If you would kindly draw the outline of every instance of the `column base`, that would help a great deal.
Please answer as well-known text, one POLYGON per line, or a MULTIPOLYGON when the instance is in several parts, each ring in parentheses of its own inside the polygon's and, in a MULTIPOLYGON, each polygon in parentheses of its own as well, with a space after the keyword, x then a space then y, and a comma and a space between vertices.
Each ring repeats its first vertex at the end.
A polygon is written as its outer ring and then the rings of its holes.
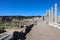
POLYGON ((53 23, 51 22, 48 23, 50 24, 48 25, 53 26, 53 23))
POLYGON ((54 28, 55 27, 58 27, 58 23, 53 23, 54 28))
POLYGON ((49 22, 48 26, 49 25, 55 27, 59 29, 60 29, 60 24, 56 23, 49 22))

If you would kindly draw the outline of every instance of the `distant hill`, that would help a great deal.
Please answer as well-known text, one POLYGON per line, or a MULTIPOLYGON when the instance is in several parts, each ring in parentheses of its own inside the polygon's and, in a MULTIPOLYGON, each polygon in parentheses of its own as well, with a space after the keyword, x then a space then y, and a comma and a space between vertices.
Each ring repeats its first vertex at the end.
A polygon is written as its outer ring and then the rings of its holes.
POLYGON ((13 18, 20 18, 18 19, 25 18, 31 18, 38 17, 42 17, 40 16, 0 16, 1 17, 8 18, 6 17, 13 18))
POLYGON ((40 16, 0 16, 0 22, 5 22, 6 20, 10 21, 14 19, 14 18, 17 19, 21 20, 22 19, 28 19, 36 17, 42 17, 40 16))

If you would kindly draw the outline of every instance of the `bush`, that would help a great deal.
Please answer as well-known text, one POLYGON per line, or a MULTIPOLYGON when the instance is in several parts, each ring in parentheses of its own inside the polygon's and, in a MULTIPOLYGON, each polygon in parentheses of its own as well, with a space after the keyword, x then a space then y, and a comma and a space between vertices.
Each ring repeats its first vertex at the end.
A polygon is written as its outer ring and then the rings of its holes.
POLYGON ((3 27, 0 27, 0 31, 2 28, 3 27))
POLYGON ((5 27, 1 27, 0 25, 0 34, 6 32, 4 29, 5 29, 5 27))
POLYGON ((0 27, 0 30, 4 30, 6 28, 4 27, 0 27))

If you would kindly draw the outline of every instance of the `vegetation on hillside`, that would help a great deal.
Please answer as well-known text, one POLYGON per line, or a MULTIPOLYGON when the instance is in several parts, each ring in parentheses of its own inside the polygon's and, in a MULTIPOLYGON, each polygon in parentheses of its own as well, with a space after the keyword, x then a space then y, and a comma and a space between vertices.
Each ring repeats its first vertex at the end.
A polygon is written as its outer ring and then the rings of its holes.
MULTIPOLYGON (((0 18, 2 17, 2 22, 0 21, 0 31, 1 29, 5 29, 5 27, 4 27, 6 23, 7 23, 7 26, 11 26, 12 25, 12 21, 15 18, 15 19, 21 20, 21 19, 30 19, 30 18, 34 18, 34 17, 41 17, 41 16, 0 16, 0 18), (6 21, 6 19, 9 19, 9 22, 5 22, 6 21)), ((14 24, 17 24, 18 22, 14 22, 14 24)), ((19 21, 21 25, 23 23, 19 21)), ((1 20, 1 19, 0 19, 1 20)))

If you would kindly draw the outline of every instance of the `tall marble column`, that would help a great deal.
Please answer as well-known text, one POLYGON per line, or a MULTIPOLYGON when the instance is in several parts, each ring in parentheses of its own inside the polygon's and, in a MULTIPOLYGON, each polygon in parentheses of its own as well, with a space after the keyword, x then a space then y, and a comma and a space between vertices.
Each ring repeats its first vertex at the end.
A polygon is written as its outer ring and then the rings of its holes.
POLYGON ((49 24, 51 21, 50 9, 48 10, 49 12, 49 24))
POLYGON ((57 7, 57 3, 55 3, 55 23, 59 22, 58 21, 58 16, 57 7))
POLYGON ((51 23, 55 22, 54 21, 54 16, 53 7, 51 7, 51 16, 52 14, 51 19, 51 23))
POLYGON ((47 24, 47 9, 46 11, 46 20, 45 20, 47 24))

